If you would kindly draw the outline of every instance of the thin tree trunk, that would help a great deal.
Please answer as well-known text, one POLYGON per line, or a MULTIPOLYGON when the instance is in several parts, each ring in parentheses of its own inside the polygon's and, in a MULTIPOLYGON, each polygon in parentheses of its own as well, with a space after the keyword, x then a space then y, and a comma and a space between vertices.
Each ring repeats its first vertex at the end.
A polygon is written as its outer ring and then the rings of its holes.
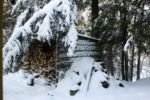
POLYGON ((127 17, 126 19, 127 15, 126 4, 126 0, 124 0, 123 3, 123 7, 121 11, 121 21, 122 19, 121 26, 121 31, 123 36, 123 40, 122 55, 122 79, 124 80, 128 80, 128 76, 127 78, 128 74, 128 59, 127 55, 124 51, 123 49, 127 39, 128 34, 127 31, 128 26, 126 22, 127 22, 127 17))
MULTIPOLYGON (((137 80, 141 79, 140 78, 140 72, 141 58, 141 52, 142 46, 141 48, 142 42, 143 41, 139 40, 138 45, 138 56, 137 69, 137 80)), ((142 5, 141 11, 142 9, 141 16, 141 22, 140 23, 142 24, 140 24, 142 28, 143 19, 144 13, 144 3, 142 3, 142 0, 141 1, 140 5, 141 3, 142 5)), ((139 33, 142 34, 143 34, 143 30, 144 29, 140 28, 139 33)))
POLYGON ((125 56, 125 80, 128 81, 128 53, 126 51, 125 56))
POLYGON ((98 0, 92 0, 92 6, 91 4, 92 8, 91 6, 92 10, 92 22, 99 16, 98 12, 99 13, 98 0))
POLYGON ((122 79, 125 80, 125 76, 124 69, 124 57, 125 59, 124 55, 124 51, 122 51, 122 55, 121 64, 122 75, 122 79))
MULTIPOLYGON (((126 11, 127 13, 126 8, 124 8, 123 15, 123 29, 124 41, 124 45, 122 46, 124 46, 127 40, 128 33, 127 32, 127 25, 126 20, 127 22, 126 15, 126 11)), ((125 58, 124 57, 125 61, 125 80, 128 81, 128 56, 127 52, 124 52, 125 58)), ((125 2, 124 5, 126 5, 125 2)))
POLYGON ((137 80, 141 79, 140 78, 140 66, 141 60, 140 62, 141 56, 141 41, 139 41, 139 42, 138 46, 139 44, 138 51, 138 56, 137 69, 137 80))
POLYGON ((96 36, 97 30, 95 24, 94 26, 95 22, 94 23, 95 19, 97 19, 99 15, 99 9, 98 4, 98 0, 92 0, 92 2, 91 6, 92 12, 91 11, 92 15, 92 35, 95 36, 96 36))
POLYGON ((130 75, 130 80, 133 81, 133 74, 134 62, 134 45, 133 43, 132 52, 131 64, 130 75))

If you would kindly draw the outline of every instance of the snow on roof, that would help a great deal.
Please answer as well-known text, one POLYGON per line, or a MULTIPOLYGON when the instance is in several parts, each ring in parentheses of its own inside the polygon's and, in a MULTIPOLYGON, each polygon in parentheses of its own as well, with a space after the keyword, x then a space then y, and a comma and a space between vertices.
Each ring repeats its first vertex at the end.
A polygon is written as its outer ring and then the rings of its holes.
POLYGON ((78 36, 86 38, 93 40, 99 41, 99 39, 92 37, 86 36, 88 35, 80 34, 79 32, 78 36))

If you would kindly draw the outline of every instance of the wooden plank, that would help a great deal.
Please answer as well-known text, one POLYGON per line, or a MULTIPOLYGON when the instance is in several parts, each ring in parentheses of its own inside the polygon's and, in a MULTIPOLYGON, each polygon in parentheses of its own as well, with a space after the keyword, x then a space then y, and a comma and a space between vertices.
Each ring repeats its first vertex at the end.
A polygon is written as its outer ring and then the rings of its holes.
POLYGON ((76 51, 97 51, 101 49, 95 46, 77 46, 75 50, 76 51))
MULTIPOLYGON (((78 39, 77 41, 77 45, 88 45, 86 46, 91 45, 96 45, 96 41, 94 41, 86 39, 78 39)), ((62 39, 59 39, 57 43, 57 45, 64 45, 64 42, 63 44, 62 39)))
MULTIPOLYGON (((82 59, 86 57, 72 57, 70 58, 66 58, 58 59, 57 61, 58 65, 60 63, 71 63, 75 61, 77 59, 82 59)), ((91 57, 96 61, 100 61, 98 62, 102 61, 99 59, 101 58, 96 56, 94 57, 95 56, 91 57)))
MULTIPOLYGON (((60 62, 55 65, 57 65, 57 69, 60 70, 64 71, 64 72, 68 70, 71 66, 75 60, 77 58, 71 58, 71 60, 70 61, 66 61, 60 62), (71 61, 72 61, 72 62, 71 63, 71 61)), ((98 57, 96 58, 95 56, 94 60, 98 62, 102 62, 101 61, 98 57)), ((76 57, 79 58, 84 58, 82 57, 76 57)))
MULTIPOLYGON (((75 49, 74 54, 76 54, 76 52, 98 52, 99 54, 100 50, 98 49, 96 50, 76 50, 75 49)), ((57 55, 66 54, 68 53, 68 50, 63 50, 65 51, 57 51, 57 55)), ((88 55, 87 54, 87 56, 88 56, 88 55)))
MULTIPOLYGON (((87 40, 95 42, 98 42, 99 40, 95 38, 89 37, 85 35, 79 34, 78 36, 78 40, 87 40)), ((58 41, 62 41, 62 40, 65 36, 66 35, 63 34, 59 35, 58 40, 58 41)))
POLYGON ((96 42, 94 42, 86 40, 78 40, 77 43, 78 46, 95 46, 96 44, 96 42))
MULTIPOLYGON (((93 51, 83 51, 81 52, 76 52, 71 56, 70 57, 88 57, 92 56, 99 55, 99 52, 95 51, 91 52, 93 51)), ((58 58, 60 58, 69 57, 69 56, 68 57, 66 53, 58 53, 58 58)))
POLYGON ((90 37, 86 36, 85 36, 81 34, 79 34, 78 37, 79 40, 86 40, 95 41, 96 42, 100 40, 90 37))
MULTIPOLYGON (((100 51, 100 48, 99 48, 95 46, 77 46, 75 49, 75 51, 100 51)), ((65 52, 67 53, 68 52, 67 48, 63 48, 59 47, 58 50, 59 53, 64 53, 62 52, 66 53, 65 52)))
POLYGON ((68 53, 67 47, 64 47, 64 44, 60 41, 63 39, 59 39, 57 45, 58 49, 57 58, 57 64, 56 62, 57 68, 62 70, 70 68, 73 62, 77 59, 86 57, 90 57, 94 58, 95 61, 101 61, 100 58, 100 52, 99 54, 100 48, 96 47, 96 42, 98 41, 96 41, 93 39, 92 39, 85 37, 79 36, 78 39, 77 43, 77 47, 76 47, 74 55, 70 56, 67 56, 67 51, 68 53))
POLYGON ((101 57, 100 55, 92 55, 90 56, 81 56, 77 57, 79 56, 70 57, 66 56, 67 57, 57 57, 58 60, 61 60, 59 59, 64 60, 68 60, 73 58, 86 57, 98 58, 102 58, 101 57))

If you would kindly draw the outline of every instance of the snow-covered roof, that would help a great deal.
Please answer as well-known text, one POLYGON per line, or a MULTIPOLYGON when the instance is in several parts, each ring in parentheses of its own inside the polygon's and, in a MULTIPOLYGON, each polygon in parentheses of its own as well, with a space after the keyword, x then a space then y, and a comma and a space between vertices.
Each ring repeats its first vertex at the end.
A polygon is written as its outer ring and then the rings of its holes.
POLYGON ((78 36, 81 37, 93 40, 99 41, 99 39, 92 37, 86 36, 88 35, 80 34, 79 32, 78 36))

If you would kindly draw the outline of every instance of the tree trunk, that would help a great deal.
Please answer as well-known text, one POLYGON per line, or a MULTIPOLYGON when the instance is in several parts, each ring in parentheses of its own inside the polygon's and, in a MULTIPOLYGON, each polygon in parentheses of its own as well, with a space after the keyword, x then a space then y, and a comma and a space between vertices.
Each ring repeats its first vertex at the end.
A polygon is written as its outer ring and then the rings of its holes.
POLYGON ((92 16, 91 22, 92 20, 92 35, 94 35, 95 36, 97 32, 95 25, 94 27, 95 22, 94 24, 95 18, 96 20, 99 15, 99 9, 98 4, 98 0, 92 0, 92 2, 91 6, 92 12, 91 11, 92 15, 91 18, 92 16))
POLYGON ((92 8, 91 6, 92 10, 92 22, 99 16, 98 12, 99 13, 98 0, 92 0, 92 8))
POLYGON ((122 79, 125 80, 125 76, 124 69, 124 57, 125 59, 124 55, 124 51, 122 51, 122 55, 121 64, 122 75, 122 79))
MULTIPOLYGON (((141 59, 140 61, 141 57, 141 48, 142 50, 141 44, 142 46, 142 41, 139 37, 138 48, 138 56, 137 69, 137 80, 141 79, 140 78, 140 69, 141 59)), ((141 1, 140 5, 141 3, 142 5, 141 11, 142 9, 141 15, 141 19, 140 17, 141 20, 140 22, 141 28, 139 29, 139 33, 142 34, 143 34, 142 23, 143 23, 144 9, 144 3, 142 3, 142 0, 141 1)))
POLYGON ((11 4, 14 5, 15 5, 16 1, 17 0, 11 0, 11 4))
POLYGON ((125 80, 128 81, 128 52, 126 52, 125 55, 125 80))
POLYGON ((125 44, 126 43, 128 34, 127 31, 128 26, 126 22, 127 22, 127 18, 125 17, 127 17, 126 2, 125 0, 123 2, 123 7, 121 9, 121 30, 120 30, 123 36, 123 40, 122 55, 122 66, 121 64, 122 68, 122 79, 124 80, 128 80, 128 76, 127 78, 128 74, 128 59, 127 55, 124 51, 123 49, 125 44))
POLYGON ((132 52, 131 64, 130 73, 130 80, 133 81, 133 74, 134 62, 134 45, 133 43, 132 52))
POLYGON ((140 78, 140 66, 141 60, 140 62, 141 54, 141 41, 139 41, 139 42, 138 46, 139 44, 138 49, 138 56, 137 69, 137 80, 141 79, 140 78))

